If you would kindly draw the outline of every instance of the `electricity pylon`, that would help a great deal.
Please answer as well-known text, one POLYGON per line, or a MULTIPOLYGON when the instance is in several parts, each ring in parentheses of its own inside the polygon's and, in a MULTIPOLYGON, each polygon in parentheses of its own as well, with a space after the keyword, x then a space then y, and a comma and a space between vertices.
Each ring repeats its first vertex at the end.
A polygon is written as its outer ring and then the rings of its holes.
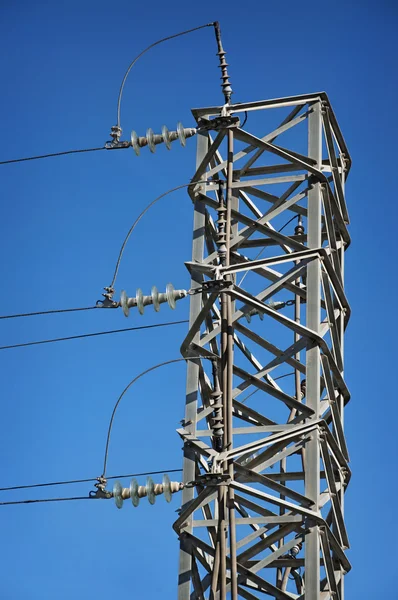
POLYGON ((184 484, 182 506, 174 527, 180 539, 178 600, 242 598, 253 600, 266 596, 283 600, 298 598, 310 600, 344 599, 344 576, 351 568, 345 552, 349 545, 344 520, 344 493, 350 477, 342 414, 350 395, 343 377, 343 337, 351 311, 344 292, 344 253, 350 241, 344 187, 351 163, 349 153, 325 92, 292 97, 196 109, 192 112, 198 124, 197 167, 189 192, 194 210, 192 261, 186 263, 192 278, 189 331, 180 349, 184 357, 199 357, 188 361, 185 417, 179 433, 184 443, 184 484), (268 124, 282 112, 286 117, 260 137, 249 133, 250 123, 259 123, 263 114, 268 124), (241 127, 239 117, 248 112, 248 126, 241 127), (293 224, 279 227, 292 216, 293 224))

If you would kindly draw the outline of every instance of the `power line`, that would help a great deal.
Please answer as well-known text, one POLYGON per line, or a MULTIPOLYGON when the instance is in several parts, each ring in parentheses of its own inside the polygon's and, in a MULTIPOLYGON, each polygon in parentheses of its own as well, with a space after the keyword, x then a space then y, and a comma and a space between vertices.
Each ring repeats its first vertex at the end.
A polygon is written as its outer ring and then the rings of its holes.
POLYGON ((274 381, 290 376, 295 375, 295 374, 294 370, 293 372, 287 373, 279 376, 275 378, 274 379, 273 377, 274 381))
POLYGON ((18 163, 22 162, 48 158, 53 157, 79 153, 85 153, 98 151, 107 149, 104 147, 96 147, 98 148, 80 149, 65 151, 43 155, 21 158, 3 161, 0 162, 0 165, 2 165, 14 163, 18 163))
POLYGON ((0 319, 7 319, 25 317, 41 315, 61 313, 73 312, 90 310, 98 308, 103 308, 98 306, 92 306, 90 307, 74 308, 64 309, 60 309, 34 312, 10 315, 0 316, 0 319))
MULTIPOLYGON (((209 23, 204 25, 187 30, 161 39, 155 42, 142 51, 132 62, 129 66, 125 74, 119 91, 117 107, 117 127, 120 128, 120 118, 121 102, 124 86, 131 69, 141 56, 155 46, 161 43, 169 40, 207 27, 214 26, 214 23, 209 23)), ((10 164, 42 159, 71 154, 93 152, 108 149, 104 146, 102 147, 83 149, 78 149, 43 155, 27 157, 2 161, 0 161, 0 165, 10 164)))
MULTIPOLYGON (((11 486, 0 488, 0 491, 11 491, 25 489, 31 489, 41 487, 45 487, 65 485, 84 483, 88 483, 99 480, 96 476, 90 478, 80 479, 61 481, 41 483, 26 485, 11 486)), ((171 473, 182 472, 182 468, 178 469, 163 469, 155 471, 143 472, 127 474, 122 474, 106 477, 107 480, 120 479, 131 477, 135 477, 160 474, 165 473, 171 473)), ((166 364, 170 364, 176 362, 193 359, 198 357, 185 358, 175 359, 155 366, 142 373, 131 382, 130 383, 119 398, 115 406, 112 417, 114 417, 117 407, 122 397, 129 387, 139 378, 148 372, 166 364)), ((277 380, 295 374, 292 372, 277 377, 273 380, 277 380)), ((258 392, 259 388, 247 396, 241 401, 243 403, 251 396, 258 392)), ((108 431, 107 444, 107 451, 109 444, 110 431, 108 431)))
POLYGON ((126 244, 132 233, 138 223, 149 209, 158 201, 167 195, 173 192, 183 188, 197 185, 203 183, 209 183, 209 180, 201 180, 199 181, 191 182, 177 186, 168 190, 157 197, 146 206, 136 219, 130 228, 122 244, 118 257, 116 264, 114 273, 111 285, 109 286, 110 290, 114 288, 122 257, 126 244))
MULTIPOLYGON (((12 486, 0 488, 0 491, 12 491, 24 489, 30 489, 44 487, 67 485, 93 482, 98 480, 97 476, 89 478, 60 481, 12 486)), ((155 471, 149 471, 136 473, 115 475, 106 477, 107 480, 120 479, 126 478, 160 474, 167 473, 173 473, 182 472, 181 468, 177 469, 163 469, 155 471)), ((166 364, 177 362, 184 360, 191 360, 197 357, 175 359, 155 366, 142 373, 131 382, 130 383, 119 398, 117 403, 114 409, 113 416, 122 397, 129 387, 140 377, 148 372, 166 364)), ((243 403, 250 397, 261 390, 257 389, 240 401, 243 403)), ((275 381, 282 378, 293 375, 294 371, 274 378, 275 381)), ((109 446, 109 434, 107 440, 109 446)), ((55 501, 58 499, 50 500, 47 501, 55 501)), ((30 503, 35 501, 26 501, 30 503)), ((0 503, 0 504, 8 504, 6 503, 0 503)))
POLYGON ((150 45, 139 54, 130 64, 123 78, 119 92, 117 106, 117 127, 120 128, 120 122, 121 102, 124 86, 128 76, 132 68, 139 58, 152 48, 164 42, 177 37, 199 30, 210 26, 214 26, 214 23, 209 23, 204 25, 187 30, 161 39, 155 42, 150 45))
POLYGON ((189 357, 186 357, 168 360, 157 364, 149 368, 142 372, 129 382, 120 395, 117 400, 113 409, 109 424, 105 448, 103 470, 101 477, 106 477, 106 470, 108 458, 110 439, 111 433, 116 411, 122 399, 125 394, 134 383, 139 379, 145 375, 161 367, 182 361, 197 360, 197 361, 202 359, 209 360, 213 360, 213 357, 199 356, 193 356, 189 357))
MULTIPOLYGON (((243 275, 241 279, 237 285, 240 287, 242 284, 242 283, 246 277, 250 272, 250 270, 247 270, 245 274, 243 275)), ((257 254, 254 258, 253 260, 254 260, 258 259, 265 250, 266 248, 266 246, 264 246, 257 254)))
MULTIPOLYGON (((161 367, 183 361, 207 359, 205 360, 214 360, 215 357, 197 356, 192 356, 190 357, 186 357, 168 360, 157 364, 147 369, 132 379, 124 389, 118 398, 114 406, 111 416, 109 424, 105 447, 103 470, 101 477, 106 477, 106 470, 108 458, 110 439, 114 420, 117 409, 122 399, 125 394, 135 382, 145 375, 161 367)), ((245 401, 251 395, 257 391, 256 389, 253 393, 248 395, 244 400, 245 401)), ((275 380, 286 376, 285 374, 275 378, 275 380)))
POLYGON ((143 330, 147 329, 170 326, 179 324, 188 323, 188 320, 177 321, 157 324, 134 327, 107 331, 90 333, 73 336, 44 340, 30 342, 5 346, 1 346, 0 350, 2 350, 18 348, 44 344, 85 338, 131 331, 143 330))
POLYGON ((260 388, 258 388, 256 389, 250 393, 244 398, 239 402, 243 403, 246 402, 248 399, 249 398, 255 394, 260 391, 260 388))
POLYGON ((299 215, 294 215, 291 219, 286 222, 278 231, 279 232, 280 232, 289 224, 295 219, 298 218, 299 220, 299 215))
MULTIPOLYGON (((249 398, 258 392, 261 391, 260 388, 257 388, 246 396, 246 397, 239 401, 242 403, 246 402, 249 398)), ((290 376, 295 374, 295 372, 291 372, 291 373, 284 374, 277 377, 273 378, 274 381, 276 381, 285 377, 290 376)))
POLYGON ((10 505, 27 504, 40 503, 59 502, 63 501, 86 500, 93 500, 102 499, 104 498, 93 496, 82 496, 80 497, 72 497, 60 498, 38 499, 33 499, 16 501, 12 501, 0 502, 0 506, 10 505))
MULTIPOLYGON (((31 489, 41 487, 45 487, 65 485, 75 484, 82 483, 88 483, 99 480, 95 477, 90 478, 73 480, 52 482, 32 484, 30 485, 22 485, 0 488, 0 491, 8 491, 26 489, 31 489)), ((137 477, 141 476, 154 475, 166 473, 171 473, 182 472, 182 469, 162 469, 162 470, 119 475, 111 476, 107 477, 107 480, 119 479, 131 477, 137 477)))

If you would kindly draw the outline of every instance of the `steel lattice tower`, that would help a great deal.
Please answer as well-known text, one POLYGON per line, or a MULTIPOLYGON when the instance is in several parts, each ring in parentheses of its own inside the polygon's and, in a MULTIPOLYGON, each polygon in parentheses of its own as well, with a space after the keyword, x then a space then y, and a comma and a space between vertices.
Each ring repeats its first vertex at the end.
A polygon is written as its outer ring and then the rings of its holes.
POLYGON ((299 96, 193 110, 198 126, 197 167, 192 182, 203 181, 188 189, 194 208, 193 253, 188 266, 196 294, 191 296, 189 331, 180 349, 184 357, 199 357, 188 362, 185 418, 179 433, 184 443, 184 488, 181 511, 173 527, 180 538, 179 600, 241 598, 252 600, 266 596, 283 600, 294 598, 312 600, 344 598, 344 574, 351 568, 344 552, 349 546, 344 520, 344 493, 350 477, 342 417, 349 395, 343 376, 343 338, 350 312, 344 291, 344 252, 350 242, 344 188, 351 160, 326 93, 299 96), (279 111, 289 106, 290 113, 261 139, 242 128, 237 116, 249 112, 249 125, 263 111, 279 111), (280 224, 293 216, 292 233, 277 231, 280 224), (237 280, 244 272, 249 274, 241 286, 237 280), (251 256, 264 247, 265 257, 251 256))

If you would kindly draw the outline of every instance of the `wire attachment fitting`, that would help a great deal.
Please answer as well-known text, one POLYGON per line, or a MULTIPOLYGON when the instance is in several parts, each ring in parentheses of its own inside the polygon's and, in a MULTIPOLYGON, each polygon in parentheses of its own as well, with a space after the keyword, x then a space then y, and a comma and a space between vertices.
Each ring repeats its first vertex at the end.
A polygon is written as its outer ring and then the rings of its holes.
POLYGON ((110 491, 106 490, 107 480, 102 474, 101 476, 97 478, 97 483, 93 486, 97 488, 96 491, 90 491, 89 493, 89 497, 92 498, 97 498, 108 499, 112 497, 112 493, 110 491))
MULTIPOLYGON (((265 305, 274 310, 280 310, 286 307, 286 306, 290 306, 294 304, 295 300, 290 300, 286 301, 271 301, 265 305)), ((258 315, 260 320, 264 320, 264 313, 260 310, 254 308, 244 314, 245 317, 248 323, 250 323, 253 316, 258 315)))
POLYGON ((122 128, 117 125, 115 125, 111 127, 110 137, 112 138, 112 142, 115 146, 116 145, 120 143, 120 138, 122 134, 122 128))
POLYGON ((105 293, 101 294, 104 298, 104 300, 99 300, 96 302, 96 306, 100 308, 117 308, 119 305, 119 303, 113 300, 113 296, 115 292, 114 288, 111 286, 107 286, 109 287, 104 287, 105 293))
POLYGON ((228 486, 231 480, 230 474, 226 473, 206 473, 201 475, 195 480, 187 484, 186 483, 186 487, 203 486, 219 487, 220 486, 228 486))
POLYGON ((193 295, 204 292, 214 293, 215 292, 221 292, 227 289, 233 285, 233 281, 218 279, 220 280, 212 280, 204 281, 200 287, 192 288, 186 293, 189 295, 193 295))
POLYGON ((280 310, 286 307, 286 306, 290 306, 294 305, 295 301, 293 300, 289 300, 287 301, 272 301, 267 304, 267 306, 268 306, 274 310, 280 310))
POLYGON ((212 119, 208 119, 201 117, 198 122, 198 126, 197 131, 212 131, 210 130, 219 131, 222 129, 228 129, 235 128, 240 126, 240 120, 238 116, 233 116, 230 115, 226 116, 218 116, 212 119))

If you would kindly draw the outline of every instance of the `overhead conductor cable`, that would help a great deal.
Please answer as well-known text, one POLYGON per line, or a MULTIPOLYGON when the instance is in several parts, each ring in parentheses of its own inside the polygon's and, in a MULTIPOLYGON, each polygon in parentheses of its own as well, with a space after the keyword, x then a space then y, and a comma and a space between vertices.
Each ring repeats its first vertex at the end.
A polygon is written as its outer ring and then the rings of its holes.
POLYGON ((215 23, 207 23, 207 24, 183 31, 179 33, 168 36, 157 41, 153 43, 146 48, 137 56, 134 59, 130 64, 125 74, 120 87, 117 104, 117 124, 111 128, 111 136, 117 144, 119 141, 122 133, 121 124, 121 104, 122 96, 125 84, 128 76, 132 68, 141 57, 152 48, 164 42, 193 32, 211 26, 215 26, 215 23))

